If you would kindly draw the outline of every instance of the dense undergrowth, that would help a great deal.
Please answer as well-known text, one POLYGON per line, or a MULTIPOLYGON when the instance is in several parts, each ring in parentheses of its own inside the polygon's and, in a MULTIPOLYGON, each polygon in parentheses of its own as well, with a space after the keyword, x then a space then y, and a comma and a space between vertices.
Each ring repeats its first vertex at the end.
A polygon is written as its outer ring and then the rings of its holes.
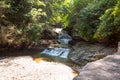
MULTIPOLYGON (((19 47, 27 45, 35 44, 39 44, 39 42, 43 36, 49 36, 45 34, 45 30, 51 30, 52 33, 52 28, 57 27, 61 27, 66 29, 70 35, 74 36, 75 31, 81 38, 87 41, 94 42, 98 41, 99 42, 105 42, 117 43, 120 39, 120 1, 118 0, 0 0, 0 46, 2 47, 6 47, 10 46, 19 47)), ((48 35, 50 36, 52 36, 52 35, 48 35)))

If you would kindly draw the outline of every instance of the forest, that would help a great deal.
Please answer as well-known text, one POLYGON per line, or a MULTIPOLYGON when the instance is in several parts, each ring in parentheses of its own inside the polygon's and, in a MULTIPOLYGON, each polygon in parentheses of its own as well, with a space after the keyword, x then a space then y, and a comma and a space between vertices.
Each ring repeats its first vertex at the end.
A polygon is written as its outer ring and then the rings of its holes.
POLYGON ((86 41, 93 42, 107 43, 105 42, 112 43, 117 43, 120 39, 120 1, 118 0, 0 0, 0 47, 19 47, 23 45, 29 45, 33 43, 39 44, 39 42, 42 38, 44 35, 44 31, 47 30, 51 30, 52 28, 59 27, 64 28, 71 36, 76 31, 79 36, 86 41))

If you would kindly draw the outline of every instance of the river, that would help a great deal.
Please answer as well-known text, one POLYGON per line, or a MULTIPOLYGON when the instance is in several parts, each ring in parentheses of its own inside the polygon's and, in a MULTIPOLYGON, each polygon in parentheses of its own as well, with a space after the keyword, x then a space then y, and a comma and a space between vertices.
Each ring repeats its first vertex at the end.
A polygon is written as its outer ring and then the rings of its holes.
POLYGON ((0 53, 0 80, 34 80, 73 80, 74 77, 78 75, 77 70, 78 68, 79 70, 80 66, 76 64, 69 60, 68 56, 70 52, 70 49, 67 44, 69 44, 67 43, 73 39, 67 34, 61 33, 60 34, 58 38, 58 42, 60 42, 60 44, 53 46, 53 45, 45 48, 41 50, 42 49, 34 50, 31 49, 27 50, 12 50, 4 51, 0 53), (62 45, 62 46, 60 45, 61 43, 62 45))
POLYGON ((42 51, 36 50, 21 50, 23 51, 19 50, 15 50, 11 51, 7 51, 1 52, 0 69, 0 79, 3 80, 9 80, 7 79, 12 80, 72 80, 76 75, 77 77, 77 73, 74 69, 75 67, 76 69, 77 65, 73 63, 68 59, 52 56, 44 55, 40 55, 40 52, 42 51))

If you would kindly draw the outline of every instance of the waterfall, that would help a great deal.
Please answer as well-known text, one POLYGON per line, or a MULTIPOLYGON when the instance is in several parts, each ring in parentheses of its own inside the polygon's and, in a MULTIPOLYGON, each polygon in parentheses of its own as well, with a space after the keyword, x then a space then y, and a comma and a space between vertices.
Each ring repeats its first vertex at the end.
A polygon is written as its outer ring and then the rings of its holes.
POLYGON ((59 43, 60 41, 60 44, 67 44, 72 40, 71 36, 67 35, 69 34, 63 33, 59 33, 58 40, 59 43))
MULTIPOLYGON (((49 47, 45 49, 40 53, 45 54, 52 56, 57 56, 63 58, 67 58, 70 51, 70 49, 68 47, 66 48, 58 46, 49 46, 49 47)), ((55 32, 58 33, 58 39, 57 40, 60 44, 61 46, 61 44, 64 45, 68 45, 69 41, 73 40, 71 39, 73 38, 64 31, 62 31, 62 28, 57 28, 59 29, 54 29, 55 32)))

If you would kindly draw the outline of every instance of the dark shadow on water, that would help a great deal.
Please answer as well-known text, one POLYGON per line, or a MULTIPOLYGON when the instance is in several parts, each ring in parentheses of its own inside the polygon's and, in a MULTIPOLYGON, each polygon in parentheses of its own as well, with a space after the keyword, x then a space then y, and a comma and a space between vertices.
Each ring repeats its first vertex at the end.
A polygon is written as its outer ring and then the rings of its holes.
POLYGON ((52 62, 61 63, 68 66, 74 70, 73 74, 77 75, 78 74, 78 70, 83 66, 81 66, 73 62, 69 59, 67 58, 63 58, 55 56, 53 56, 42 54, 39 53, 38 55, 34 55, 33 58, 34 59, 35 59, 39 58, 37 59, 42 58, 42 60, 49 61, 47 62, 52 62))
POLYGON ((68 66, 72 69, 73 69, 73 75, 76 76, 78 75, 78 71, 77 71, 80 67, 80 66, 74 63, 68 59, 58 57, 46 55, 41 55, 41 53, 39 53, 43 50, 34 50, 31 49, 27 50, 8 50, 0 51, 0 60, 2 60, 6 58, 13 57, 17 57, 24 56, 22 57, 27 56, 31 56, 35 62, 40 63, 40 60, 43 60, 48 62, 52 62, 61 63, 68 66))
MULTIPOLYGON (((58 62, 66 64, 66 63, 70 63, 70 60, 65 58, 59 58, 61 57, 47 55, 38 53, 38 55, 34 55, 33 58, 41 58, 49 62, 58 62)), ((71 61, 71 63, 72 63, 72 62, 71 61)))
POLYGON ((58 57, 46 55, 41 55, 41 53, 40 53, 42 50, 26 49, 28 50, 8 50, 0 51, 0 60, 3 59, 10 57, 14 57, 27 56, 31 56, 33 59, 34 60, 38 58, 42 58, 40 59, 50 62, 56 62, 64 64, 70 67, 75 70, 76 67, 78 67, 80 66, 74 63, 68 59, 58 57))
POLYGON ((26 56, 30 56, 35 55, 42 50, 27 49, 25 50, 26 49, 22 50, 9 49, 11 50, 5 49, 7 50, 1 50, 0 53, 0 57, 5 57, 3 56, 9 57, 13 57, 26 56))

